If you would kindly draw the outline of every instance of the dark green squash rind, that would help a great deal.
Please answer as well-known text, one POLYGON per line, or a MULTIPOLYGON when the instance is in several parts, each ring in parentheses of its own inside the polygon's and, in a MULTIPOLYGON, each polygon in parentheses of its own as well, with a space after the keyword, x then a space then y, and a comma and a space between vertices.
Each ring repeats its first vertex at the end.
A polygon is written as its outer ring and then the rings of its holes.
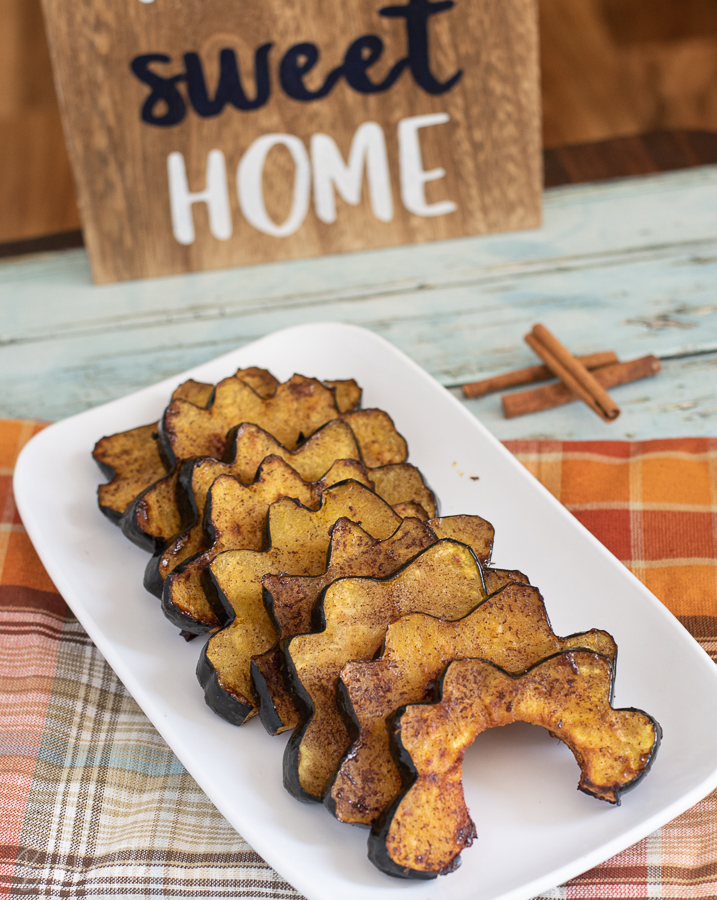
POLYGON ((231 724, 241 726, 254 711, 252 706, 242 702, 233 696, 220 686, 217 672, 207 653, 208 641, 204 647, 198 661, 196 672, 198 680, 204 692, 205 702, 213 712, 231 724))
POLYGON ((282 641, 282 648, 286 662, 288 676, 298 704, 302 712, 302 721, 294 728, 286 745, 283 757, 283 783, 286 790, 294 797, 302 802, 311 803, 321 802, 321 798, 308 793, 301 784, 299 776, 299 753, 304 734, 314 712, 314 704, 298 677, 293 663, 285 645, 288 641, 282 641))
POLYGON ((163 553, 163 549, 159 549, 153 553, 148 561, 145 568, 143 580, 143 586, 149 593, 160 599, 162 598, 164 582, 159 573, 159 564, 163 553))
POLYGON ((194 562, 203 553, 199 553, 189 558, 175 568, 162 583, 161 600, 162 611, 169 621, 181 630, 198 635, 206 634, 219 628, 227 627, 234 618, 234 612, 218 586, 209 569, 204 569, 201 575, 204 592, 214 617, 212 622, 203 622, 186 613, 175 605, 172 599, 172 588, 173 576, 181 574, 183 570, 194 562))
MULTIPOLYGON (((448 866, 438 872, 425 872, 397 865, 389 856, 386 841, 394 816, 405 796, 418 778, 418 772, 409 753, 401 742, 400 723, 401 717, 409 706, 424 706, 440 703, 443 698, 445 679, 452 663, 448 663, 441 676, 433 700, 426 703, 410 704, 400 707, 388 720, 391 739, 391 750, 401 775, 402 787, 399 794, 382 817, 371 830, 368 840, 368 858, 384 873, 398 878, 424 880, 453 872, 461 863, 460 852, 448 866)), ((633 707, 620 707, 614 711, 634 712, 645 716, 653 725, 655 737, 649 756, 642 771, 631 781, 616 788, 614 805, 619 806, 621 795, 637 786, 651 769, 662 740, 662 728, 655 718, 643 710, 633 707)), ((491 666, 515 681, 549 660, 569 653, 580 652, 579 647, 551 655, 540 661, 522 673, 509 673, 486 660, 480 660, 484 665, 491 666)), ((615 661, 587 649, 587 651, 606 660, 612 666, 608 696, 608 703, 612 708, 616 668, 615 661)), ((590 796, 603 799, 597 792, 593 793, 580 783, 577 788, 590 796)), ((465 846, 469 846, 476 836, 475 831, 468 838, 465 846)))
MULTIPOLYGON (((146 533, 138 526, 137 519, 138 507, 147 493, 155 488, 158 482, 154 482, 139 494, 129 505, 119 519, 118 523, 123 533, 133 544, 153 554, 161 553, 169 541, 158 539, 146 533)), ((173 476, 176 470, 172 468, 160 481, 173 476)))
POLYGON ((262 724, 267 733, 274 736, 280 733, 285 724, 279 715, 273 702, 272 695, 261 670, 253 659, 250 664, 251 683, 257 699, 257 710, 262 724))

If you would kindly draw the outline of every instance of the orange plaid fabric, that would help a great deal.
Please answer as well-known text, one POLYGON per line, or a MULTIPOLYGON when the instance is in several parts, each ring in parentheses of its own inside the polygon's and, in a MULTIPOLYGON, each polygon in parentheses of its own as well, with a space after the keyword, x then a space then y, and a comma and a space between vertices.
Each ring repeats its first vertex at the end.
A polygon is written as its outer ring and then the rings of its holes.
MULTIPOLYGON (((11 476, 18 451, 43 426, 36 422, 0 420, 0 811, 0 896, 153 896, 277 898, 293 900, 299 895, 256 856, 214 809, 125 692, 57 594, 25 533, 12 501, 11 476), (135 809, 131 836, 122 817, 128 809, 135 809), (61 722, 73 725, 63 733, 61 722), (48 828, 50 810, 56 817, 48 828)), ((684 439, 643 442, 512 442, 507 446, 535 476, 682 620, 711 656, 717 656, 717 440, 684 439)), ((603 864, 545 895, 556 898, 708 898, 717 896, 717 792, 668 825, 603 864)))
POLYGON ((46 425, 32 420, 0 420, 0 585, 14 585, 45 591, 56 592, 53 584, 41 564, 23 528, 12 497, 12 475, 16 459, 24 445, 46 425))
POLYGON ((712 623, 697 621, 717 617, 717 439, 683 439, 640 442, 510 442, 506 445, 540 481, 677 616, 689 624, 694 636, 707 638, 712 623))

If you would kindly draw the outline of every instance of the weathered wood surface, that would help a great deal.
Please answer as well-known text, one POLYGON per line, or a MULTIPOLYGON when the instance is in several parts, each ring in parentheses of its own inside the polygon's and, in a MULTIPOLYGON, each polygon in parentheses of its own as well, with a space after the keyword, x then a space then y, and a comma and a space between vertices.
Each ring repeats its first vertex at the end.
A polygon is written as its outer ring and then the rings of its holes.
POLYGON ((7 261, 0 268, 0 414, 58 419, 183 370, 276 329, 300 322, 338 320, 363 325, 387 337, 447 386, 530 364, 533 356, 521 339, 535 321, 544 321, 575 353, 610 348, 626 359, 651 353, 670 359, 659 377, 614 390, 624 414, 614 425, 605 425, 578 405, 510 421, 501 418, 497 396, 467 404, 499 437, 610 438, 716 434, 717 416, 717 166, 638 179, 558 189, 545 193, 545 227, 531 231, 98 287, 91 285, 86 254, 81 249, 7 261))

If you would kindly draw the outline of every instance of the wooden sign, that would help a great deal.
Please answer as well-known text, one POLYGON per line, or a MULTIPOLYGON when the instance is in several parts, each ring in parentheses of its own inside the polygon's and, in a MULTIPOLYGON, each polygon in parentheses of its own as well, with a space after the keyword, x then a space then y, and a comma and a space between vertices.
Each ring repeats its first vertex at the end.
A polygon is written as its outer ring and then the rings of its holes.
POLYGON ((44 0, 45 15, 65 128, 94 279, 104 282, 533 227, 539 224, 541 186, 536 0, 81 0, 44 0))

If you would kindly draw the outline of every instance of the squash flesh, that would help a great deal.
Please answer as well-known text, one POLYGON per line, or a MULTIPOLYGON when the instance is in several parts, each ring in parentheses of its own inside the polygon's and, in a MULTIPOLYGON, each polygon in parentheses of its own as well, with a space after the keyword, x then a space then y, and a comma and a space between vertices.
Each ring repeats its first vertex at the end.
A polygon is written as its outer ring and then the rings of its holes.
POLYGON ((290 380, 280 385, 273 396, 264 399, 239 378, 231 377, 218 383, 211 404, 203 409, 181 399, 174 400, 166 409, 160 424, 160 434, 165 454, 170 461, 207 455, 222 460, 226 444, 226 435, 232 427, 245 422, 257 424, 290 450, 296 449, 301 438, 312 434, 338 414, 333 391, 316 380, 294 375, 290 380))
POLYGON ((191 630, 185 617, 196 616, 204 628, 212 612, 205 590, 203 573, 218 554, 229 550, 242 549, 260 551, 265 549, 267 515, 271 504, 283 497, 292 497, 309 510, 317 510, 321 504, 321 495, 328 488, 351 478, 371 490, 372 485, 362 464, 355 460, 337 460, 321 480, 314 482, 305 482, 297 472, 280 458, 271 456, 263 460, 253 484, 246 485, 229 475, 220 475, 213 483, 207 495, 204 512, 205 528, 193 527, 191 534, 197 534, 197 552, 171 571, 163 583, 163 607, 181 611, 184 630, 191 630))
POLYGON ((167 471, 155 440, 158 422, 113 435, 101 438, 94 447, 93 456, 106 476, 111 478, 110 483, 98 485, 98 498, 100 509, 111 519, 118 522, 127 507, 141 491, 165 475, 167 471))
POLYGON ((427 514, 427 518, 434 518, 436 514, 436 503, 434 494, 426 485, 419 470, 415 467, 405 463, 379 467, 371 469, 371 477, 374 483, 376 492, 385 499, 392 507, 410 500, 420 505, 427 514))
POLYGON ((462 794, 462 766, 466 748, 485 730, 519 721, 540 725, 567 744, 581 769, 579 789, 612 803, 619 803, 619 794, 636 783, 648 770, 658 749, 661 732, 656 721, 640 710, 611 708, 613 668, 611 661, 592 652, 566 651, 541 662, 520 676, 511 675, 483 660, 467 659, 450 663, 443 677, 439 702, 407 706, 397 717, 394 734, 402 759, 415 780, 394 805, 381 828, 370 835, 369 856, 384 872, 404 877, 432 877, 455 869, 461 849, 470 845, 476 833, 462 794))
POLYGON ((362 389, 354 379, 346 380, 326 380, 322 383, 334 391, 335 401, 339 412, 344 413, 352 412, 358 409, 360 406, 362 395, 362 389))
POLYGON ((388 625, 400 616, 417 611, 454 619, 464 616, 486 597, 481 565, 469 547, 454 541, 442 540, 427 549, 396 574, 385 580, 352 577, 338 580, 327 587, 320 605, 325 624, 324 630, 316 634, 298 635, 290 640, 285 650, 295 689, 311 713, 293 733, 284 755, 284 779, 286 788, 299 799, 321 801, 332 776, 351 741, 336 700, 336 686, 341 668, 349 659, 369 659, 380 649, 388 625))
POLYGON ((408 455, 407 443, 396 429, 392 419, 385 411, 378 409, 365 409, 349 413, 342 416, 352 429, 361 450, 361 458, 368 468, 376 468, 405 462, 408 455))
MULTIPOLYGON (((166 474, 168 470, 157 443, 159 423, 154 423, 100 439, 93 450, 93 456, 102 470, 111 480, 109 484, 98 486, 99 505, 103 512, 115 521, 119 521, 131 502, 141 493, 166 474)), ((181 399, 198 406, 207 406, 214 390, 213 385, 201 383, 190 379, 177 387, 172 395, 172 401, 181 399)), ((253 368, 238 371, 235 376, 249 384, 263 396, 270 396, 279 384, 267 370, 253 368)), ((142 538, 138 537, 137 541, 142 546, 142 538)))
POLYGON ((365 530, 379 539, 389 538, 402 522, 387 503, 361 484, 349 481, 327 489, 322 495, 320 508, 315 511, 308 510, 292 499, 284 498, 273 503, 269 510, 269 531, 272 548, 264 553, 242 550, 228 551, 216 557, 210 569, 221 598, 227 606, 227 618, 232 619, 229 625, 209 640, 202 656, 198 673, 204 687, 210 682, 236 698, 240 696, 247 709, 247 716, 256 714, 256 705, 251 684, 251 658, 269 649, 276 641, 277 630, 263 603, 261 580, 266 573, 290 572, 308 575, 317 574, 325 569, 332 525, 343 516, 359 518, 365 530))
POLYGON ((614 661, 616 644, 606 632, 596 631, 560 638, 552 631, 542 597, 536 588, 523 584, 511 583, 489 597, 462 620, 447 621, 420 614, 407 615, 390 625, 386 634, 382 657, 369 661, 350 661, 340 670, 341 685, 350 703, 350 713, 359 730, 358 736, 346 753, 326 795, 325 804, 341 821, 370 826, 374 823, 400 790, 401 777, 391 753, 387 718, 402 705, 432 701, 439 677, 449 662, 463 658, 483 658, 511 673, 524 671, 543 659, 565 649, 578 647, 593 650, 614 661))

